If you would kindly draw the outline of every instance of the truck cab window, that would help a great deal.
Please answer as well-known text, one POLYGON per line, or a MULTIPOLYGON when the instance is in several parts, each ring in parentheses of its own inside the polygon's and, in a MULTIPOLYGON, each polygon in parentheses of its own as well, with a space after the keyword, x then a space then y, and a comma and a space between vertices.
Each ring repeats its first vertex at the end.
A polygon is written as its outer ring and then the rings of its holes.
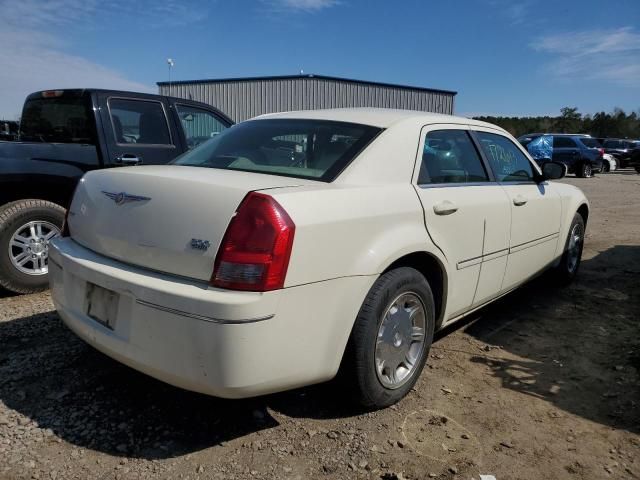
POLYGON ((90 99, 86 96, 59 96, 50 98, 35 98, 27 100, 24 107, 20 128, 20 137, 22 141, 56 143, 96 144, 95 123, 90 105, 90 99))
POLYGON ((108 102, 114 135, 118 144, 168 145, 172 145, 168 124, 162 103, 156 101, 110 98, 108 102))
POLYGON ((227 128, 213 113, 203 109, 180 104, 176 104, 176 108, 184 133, 188 148, 191 149, 217 135, 227 128))

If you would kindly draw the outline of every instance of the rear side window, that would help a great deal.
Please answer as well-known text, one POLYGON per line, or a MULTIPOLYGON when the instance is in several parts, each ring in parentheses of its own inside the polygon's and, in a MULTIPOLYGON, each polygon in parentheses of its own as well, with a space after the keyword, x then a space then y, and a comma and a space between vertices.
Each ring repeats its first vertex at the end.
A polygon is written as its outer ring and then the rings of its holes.
POLYGON ((115 98, 110 98, 108 102, 115 139, 118 144, 170 145, 172 144, 166 116, 161 102, 154 101, 138 100, 115 98))
POLYGON ((189 150, 215 136, 227 128, 213 113, 203 109, 180 104, 176 104, 176 109, 181 122, 189 150))
POLYGON ((424 144, 421 167, 418 179, 418 184, 474 183, 490 181, 484 168, 480 157, 467 131, 461 130, 437 130, 427 133, 424 144))
POLYGON ((534 178, 533 169, 528 159, 522 151, 509 139, 501 135, 483 132, 476 132, 482 149, 489 162, 494 174, 499 182, 513 182, 532 181, 534 178))
POLYGON ((583 137, 585 138, 580 138, 580 142, 585 146, 589 148, 601 148, 601 144, 596 139, 587 137, 583 137))
POLYGON ((606 148, 620 148, 621 146, 621 141, 611 140, 609 141, 605 141, 603 146, 606 148))
POLYGON ((554 136, 553 139, 553 144, 554 148, 576 148, 577 146, 576 142, 571 138, 567 137, 559 136, 554 136))
POLYGON ((89 96, 60 96, 49 98, 33 98, 26 101, 23 111, 20 128, 22 141, 35 142, 96 144, 95 123, 89 96))
POLYGON ((237 170, 327 181, 332 181, 382 129, 359 124, 321 120, 297 119, 267 119, 243 122, 225 130, 207 142, 177 158, 173 163, 177 164, 231 170, 237 170))

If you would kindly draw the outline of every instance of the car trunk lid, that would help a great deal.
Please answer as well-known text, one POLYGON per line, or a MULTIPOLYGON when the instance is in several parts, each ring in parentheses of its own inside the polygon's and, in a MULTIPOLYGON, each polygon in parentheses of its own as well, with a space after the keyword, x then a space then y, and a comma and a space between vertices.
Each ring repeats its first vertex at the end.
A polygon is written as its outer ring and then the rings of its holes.
POLYGON ((228 225, 244 197, 251 191, 297 186, 316 182, 279 176, 208 168, 170 165, 172 166, 148 166, 111 169, 88 173, 80 182, 71 205, 68 220, 71 237, 80 244, 98 253, 126 263, 180 276, 203 280, 210 280, 216 254, 228 225))

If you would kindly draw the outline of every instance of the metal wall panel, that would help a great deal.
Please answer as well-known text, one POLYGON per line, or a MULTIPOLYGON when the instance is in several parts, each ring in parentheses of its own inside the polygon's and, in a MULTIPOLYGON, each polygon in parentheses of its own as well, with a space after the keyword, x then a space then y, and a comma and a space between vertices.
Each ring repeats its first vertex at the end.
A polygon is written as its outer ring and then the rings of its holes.
POLYGON ((453 114, 454 106, 454 93, 400 87, 307 77, 296 78, 235 80, 225 81, 197 82, 192 83, 184 82, 175 83, 171 85, 163 84, 159 86, 159 94, 195 100, 212 105, 224 112, 236 122, 242 121, 261 114, 285 111, 351 107, 375 107, 417 110, 448 114, 453 114))

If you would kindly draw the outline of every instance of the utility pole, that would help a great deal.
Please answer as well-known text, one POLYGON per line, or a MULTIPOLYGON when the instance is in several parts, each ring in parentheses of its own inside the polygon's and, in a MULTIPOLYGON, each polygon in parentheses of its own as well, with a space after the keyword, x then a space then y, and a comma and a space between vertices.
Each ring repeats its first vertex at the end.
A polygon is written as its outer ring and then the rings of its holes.
POLYGON ((172 58, 168 58, 167 61, 168 67, 169 87, 169 94, 171 94, 171 76, 172 66, 173 68, 175 64, 172 58))

